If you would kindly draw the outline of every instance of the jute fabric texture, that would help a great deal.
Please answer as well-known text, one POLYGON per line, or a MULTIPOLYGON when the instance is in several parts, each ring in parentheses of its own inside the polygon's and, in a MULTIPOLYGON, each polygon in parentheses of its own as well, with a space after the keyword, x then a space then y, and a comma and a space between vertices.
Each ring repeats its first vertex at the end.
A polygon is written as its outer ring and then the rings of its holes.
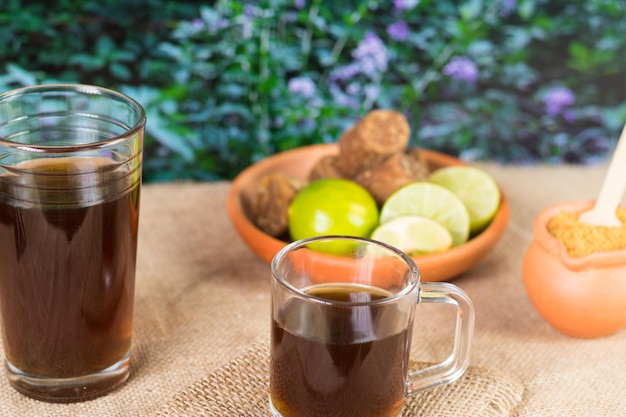
MULTIPOLYGON (((193 184, 173 183, 144 186, 142 197, 131 372, 130 380, 114 393, 88 402, 71 404, 50 404, 29 399, 12 390, 4 377, 0 377, 0 417, 34 417, 103 416, 110 417, 155 416, 166 411, 196 387, 226 373, 251 354, 269 336, 269 266, 253 255, 231 227, 225 208, 230 182, 193 184)), ((521 261, 532 236, 532 219, 542 207, 557 201, 595 198, 607 165, 591 167, 558 166, 508 167, 489 164, 482 166, 495 176, 510 200, 512 215, 507 231, 492 253, 476 266, 453 281, 468 293, 476 307, 476 325, 472 347, 470 373, 456 383, 420 395, 421 401, 429 401, 431 395, 446 399, 447 409, 466 416, 490 415, 475 412, 466 407, 467 401, 486 400, 482 397, 468 400, 459 397, 459 389, 479 375, 490 389, 503 391, 502 380, 510 386, 522 386, 520 403, 503 406, 513 417, 597 417, 626 415, 626 330, 601 339, 583 340, 567 337, 554 330, 539 316, 526 296, 521 276, 521 261), (475 374, 474 369, 487 374, 475 374)), ((437 362, 449 354, 454 313, 448 305, 418 305, 411 358, 419 362, 437 362)), ((421 408, 419 416, 439 416, 439 408, 421 408)), ((253 399, 232 396, 233 403, 242 404, 253 399)))
MULTIPOLYGON (((187 389, 175 396, 158 415, 162 417, 224 416, 255 417, 268 417, 269 411, 267 389, 269 382, 269 342, 256 344, 248 351, 211 375, 195 383, 187 389)), ((520 383, 497 371, 485 368, 471 366, 459 380, 445 387, 440 387, 409 396, 406 401, 402 417, 423 417, 427 416, 458 417, 474 416, 493 417, 509 416, 511 411, 521 400, 523 388, 520 383)), ((426 364, 413 362, 410 370, 419 369, 426 364)))

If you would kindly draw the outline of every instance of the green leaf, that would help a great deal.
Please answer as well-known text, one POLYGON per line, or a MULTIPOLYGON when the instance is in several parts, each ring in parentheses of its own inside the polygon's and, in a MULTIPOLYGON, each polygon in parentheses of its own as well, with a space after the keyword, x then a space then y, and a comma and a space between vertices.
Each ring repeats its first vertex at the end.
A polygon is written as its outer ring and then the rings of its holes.
POLYGON ((127 81, 131 79, 132 75, 132 74, 128 66, 125 65, 117 62, 114 62, 110 64, 109 68, 112 74, 116 77, 122 80, 127 81))
POLYGON ((6 76, 8 82, 15 82, 23 86, 29 86, 37 84, 37 79, 35 75, 15 64, 9 63, 6 67, 8 73, 6 76))
MULTIPOLYGON (((194 155, 193 150, 188 144, 188 139, 173 128, 169 120, 161 117, 159 113, 153 110, 148 110, 147 115, 146 132, 161 144, 176 153, 180 155, 187 161, 193 160, 194 155)), ((192 132, 187 131, 186 134, 190 134, 192 132)))
POLYGON ((439 137, 446 137, 460 130, 461 125, 454 123, 443 123, 445 124, 433 125, 427 125, 423 126, 419 129, 418 136, 419 140, 427 140, 439 137))
POLYGON ((522 0, 517 3, 517 8, 519 16, 524 20, 528 20, 532 18, 532 17, 535 12, 535 7, 536 5, 535 0, 522 0))
POLYGON ((96 43, 96 52, 100 55, 108 55, 114 51, 115 49, 115 45, 111 38, 105 35, 104 35, 100 37, 99 37, 96 43))
POLYGON ((459 8, 459 13, 463 21, 469 22, 474 20, 478 18, 483 11, 483 0, 469 0, 459 8))

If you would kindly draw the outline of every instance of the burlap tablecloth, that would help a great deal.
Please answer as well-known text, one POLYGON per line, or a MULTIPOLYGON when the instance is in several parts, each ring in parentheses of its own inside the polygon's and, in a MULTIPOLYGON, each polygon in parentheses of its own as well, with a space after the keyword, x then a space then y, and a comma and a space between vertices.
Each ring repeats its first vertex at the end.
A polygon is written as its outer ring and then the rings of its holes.
MULTIPOLYGON (((256 397, 263 383, 269 320, 269 266, 255 257, 233 231, 224 208, 230 183, 145 185, 141 213, 131 378, 122 388, 102 398, 77 404, 50 404, 29 399, 12 390, 4 378, 0 378, 0 416, 58 416, 257 415, 266 404, 256 397), (250 381, 260 384, 251 390, 250 381)), ((404 416, 460 416, 489 415, 577 417, 626 415, 626 330, 609 337, 591 340, 572 339, 557 332, 540 318, 527 298, 521 279, 521 259, 532 237, 531 222, 539 209, 556 201, 594 198, 607 167, 505 167, 489 164, 483 166, 495 176, 511 201, 512 215, 506 234, 490 255, 476 267, 454 280, 474 300, 477 317, 470 369, 464 378, 449 386, 421 394, 410 402, 412 406, 428 405, 420 410, 405 410, 404 416)), ((419 305, 412 357, 424 363, 443 359, 449 350, 453 314, 447 306, 419 305)))

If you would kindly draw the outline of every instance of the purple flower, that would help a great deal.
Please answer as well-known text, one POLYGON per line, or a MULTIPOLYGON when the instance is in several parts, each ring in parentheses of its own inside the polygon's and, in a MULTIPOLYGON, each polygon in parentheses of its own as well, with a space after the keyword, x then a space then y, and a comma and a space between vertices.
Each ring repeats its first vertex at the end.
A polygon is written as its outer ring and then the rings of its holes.
POLYGON ((408 39, 409 35, 409 27, 405 21, 398 21, 391 24, 387 26, 387 32, 390 38, 397 41, 404 41, 408 39))
POLYGON ((350 95, 343 92, 339 86, 334 83, 330 83, 329 89, 333 97, 333 99, 338 105, 354 109, 359 109, 360 101, 356 98, 350 95))
POLYGON ((508 16, 516 9, 517 5, 517 0, 499 0, 497 1, 499 8, 500 6, 500 15, 504 17, 508 16))
POLYGON ((353 95, 353 96, 358 94, 361 90, 361 86, 360 84, 356 82, 352 82, 345 89, 347 94, 353 95))
POLYGON ((360 71, 359 66, 355 63, 351 63, 344 66, 339 66, 332 70, 330 76, 331 80, 349 80, 355 77, 360 71))
POLYGON ((364 91, 365 95, 367 99, 368 100, 373 101, 379 96, 380 92, 380 87, 376 85, 366 85, 364 91))
POLYGON ((297 9, 301 9, 305 7, 306 0, 294 0, 294 5, 297 9))
POLYGON ((471 84, 475 83, 478 78, 478 69, 475 63, 467 57, 462 56, 453 58, 443 67, 443 73, 453 78, 463 80, 471 84))
POLYGON ((200 18, 196 18, 191 21, 191 29, 197 33, 207 29, 210 33, 214 33, 222 29, 227 28, 229 24, 228 20, 224 18, 214 19, 207 19, 206 21, 200 18))
POLYGON ((381 39, 374 32, 368 32, 352 54, 355 59, 358 60, 361 66, 361 71, 367 75, 371 76, 376 74, 376 72, 387 70, 388 58, 387 49, 381 39))
POLYGON ((420 0, 393 0, 394 7, 394 11, 396 12, 400 12, 404 11, 411 10, 417 6, 419 4, 420 0))
POLYGON ((569 123, 571 124, 572 123, 575 121, 575 117, 574 112, 568 109, 565 109, 562 113, 563 118, 569 123))
POLYGON ((571 112, 567 112, 567 107, 575 103, 575 94, 568 88, 559 86, 551 88, 546 92, 543 98, 543 102, 547 113, 551 116, 563 115, 568 120, 572 118, 571 112))
POLYGON ((256 15, 257 13, 257 9, 254 5, 248 4, 247 3, 244 7, 243 12, 244 15, 250 17, 252 17, 256 15))
POLYGON ((308 77, 295 77, 290 80, 288 84, 288 89, 290 93, 295 94, 300 94, 306 98, 310 98, 315 94, 316 90, 316 86, 312 80, 308 77))

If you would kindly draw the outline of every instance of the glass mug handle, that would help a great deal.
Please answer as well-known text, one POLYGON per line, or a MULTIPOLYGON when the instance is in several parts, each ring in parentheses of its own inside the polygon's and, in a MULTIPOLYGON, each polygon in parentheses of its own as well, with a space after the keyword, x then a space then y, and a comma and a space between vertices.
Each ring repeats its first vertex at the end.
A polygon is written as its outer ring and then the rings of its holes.
POLYGON ((453 350, 449 357, 440 363, 409 373, 407 380, 407 394, 411 394, 455 381, 464 373, 469 364, 470 343, 473 334, 475 315, 473 304, 464 291, 455 285, 449 283, 435 282, 421 283, 421 303, 443 303, 457 306, 457 315, 455 336, 453 350))

